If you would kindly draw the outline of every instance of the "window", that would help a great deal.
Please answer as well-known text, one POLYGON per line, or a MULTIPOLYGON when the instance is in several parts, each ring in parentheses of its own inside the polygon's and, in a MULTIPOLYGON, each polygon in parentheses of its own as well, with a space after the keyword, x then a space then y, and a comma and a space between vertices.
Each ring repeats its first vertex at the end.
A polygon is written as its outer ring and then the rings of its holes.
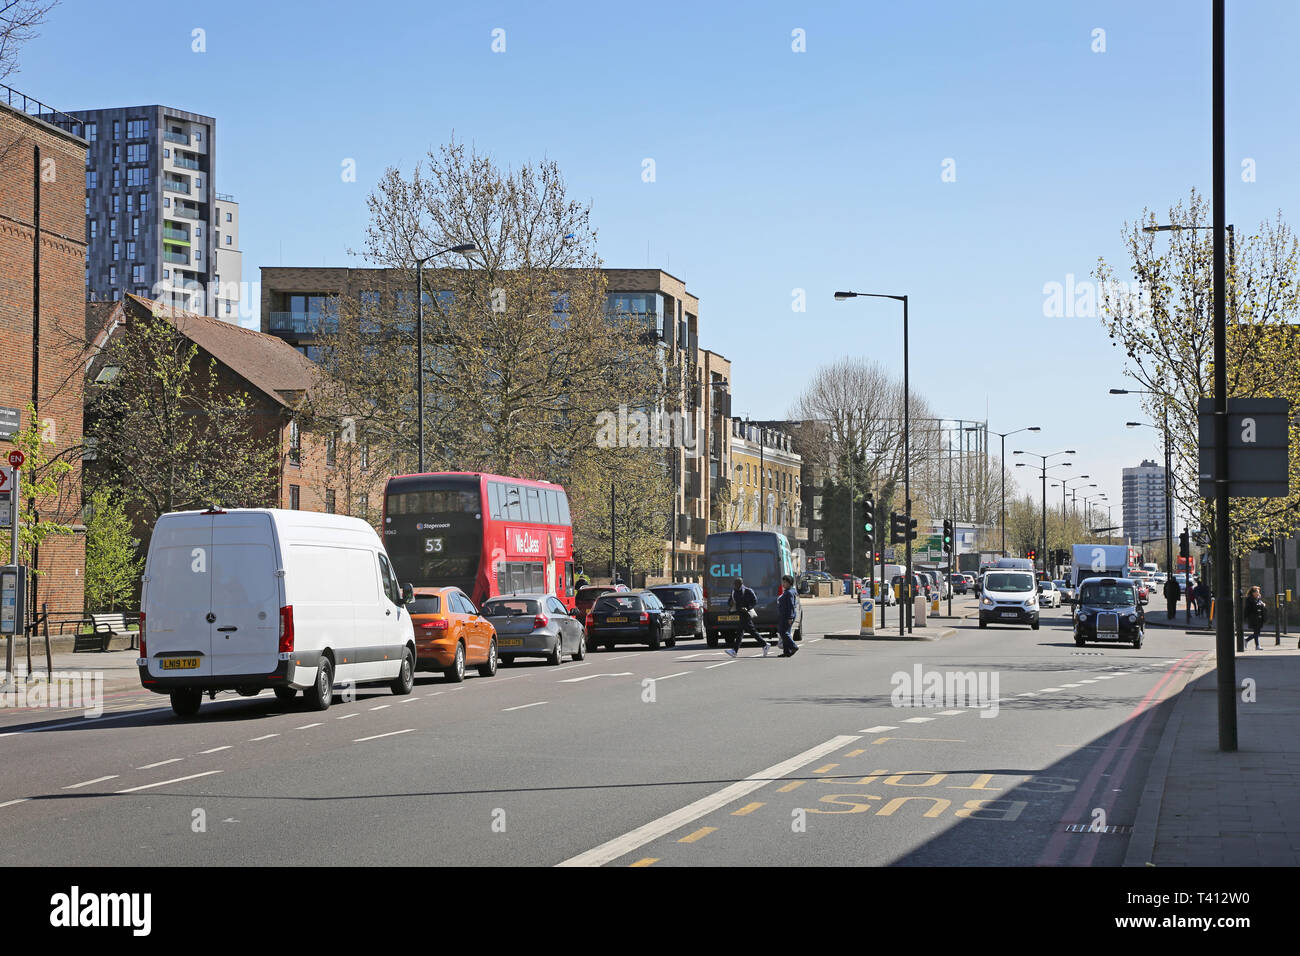
POLYGON ((194 254, 194 258, 195 262, 201 261, 202 257, 202 249, 195 249, 194 254))
POLYGON ((117 273, 116 266, 109 266, 109 284, 116 284, 117 278, 117 273))
POLYGON ((89 189, 97 188, 97 171, 93 170, 86 170, 86 187, 89 189))
POLYGON ((148 162, 148 155, 149 147, 147 143, 128 144, 127 151, 127 163, 141 163, 148 162))
POLYGON ((368 439, 363 437, 360 441, 359 446, 359 467, 363 470, 369 467, 369 446, 368 439))
POLYGON ((139 232, 140 220, 138 216, 134 216, 136 217, 132 217, 132 236, 138 236, 139 232))
POLYGON ((111 209, 113 214, 115 215, 120 213, 121 209, 120 195, 114 194, 111 200, 111 209))
POLYGON ((196 191, 202 189, 202 177, 195 177, 195 187, 196 191))
POLYGON ((112 242, 112 259, 117 260, 121 258, 120 251, 120 242, 112 242))
POLYGON ((121 176, 120 169, 115 167, 112 172, 112 180, 113 188, 116 189, 120 188, 121 182, 121 176))
POLYGON ((163 204, 164 208, 170 208, 171 203, 169 197, 164 197, 163 204))
POLYGON ((325 495, 325 509, 327 513, 333 514, 336 510, 336 504, 335 491, 332 489, 327 489, 325 495))
POLYGON ((298 485, 292 484, 289 487, 289 508, 292 510, 300 510, 300 489, 298 485))
POLYGON ((139 201, 138 208, 141 213, 147 213, 149 208, 148 203, 149 198, 148 193, 141 193, 139 196, 139 201))
POLYGON ((229 211, 225 215, 225 222, 232 222, 232 215, 229 211))
POLYGON ((120 121, 114 120, 112 123, 112 138, 118 141, 121 137, 121 126, 120 121))
POLYGON ((128 121, 127 130, 127 137, 130 139, 137 139, 146 137, 148 135, 149 123, 147 119, 133 119, 128 121))
POLYGON ((84 126, 85 137, 89 142, 93 142, 97 141, 97 123, 86 123, 84 126))
POLYGON ((359 494, 357 498, 355 511, 355 515, 365 520, 369 520, 369 511, 368 494, 359 494))
POLYGON ((301 436, 299 426, 296 420, 290 422, 289 455, 289 460, 292 465, 301 465, 301 436))
POLYGON ((148 167, 130 167, 127 171, 127 186, 137 187, 146 186, 149 184, 149 172, 148 167))
POLYGON ((128 260, 132 260, 136 259, 136 250, 137 246, 135 240, 131 240, 126 243, 126 257, 128 260))
POLYGON ((196 226, 194 230, 194 235, 196 239, 202 236, 202 226, 196 226))
POLYGON ((163 272, 163 278, 166 279, 170 277, 170 272, 168 269, 164 269, 163 272))
POLYGON ((164 148, 164 158, 170 158, 171 153, 170 149, 166 148, 164 148))
POLYGON ((127 197, 127 212, 132 214, 135 210, 134 199, 134 194, 128 193, 126 199, 127 197))
POLYGON ((133 282, 137 284, 142 284, 146 282, 146 273, 147 267, 142 265, 134 265, 132 268, 133 282))
POLYGON ((337 437, 337 433, 332 433, 326 437, 326 466, 334 466, 336 463, 337 437))
POLYGON ((96 238, 97 234, 97 219, 90 219, 88 222, 88 229, 89 237, 92 239, 96 238))
POLYGON ((202 142, 202 131, 194 131, 193 137, 195 142, 202 142))
POLYGON ((232 237, 228 235, 225 238, 225 243, 227 246, 232 245, 232 237))
POLYGON ((113 158, 113 163, 121 163, 121 149, 120 145, 114 145, 112 154, 113 158))
POLYGON ((230 316, 232 309, 231 304, 228 300, 225 304, 225 314, 230 316))

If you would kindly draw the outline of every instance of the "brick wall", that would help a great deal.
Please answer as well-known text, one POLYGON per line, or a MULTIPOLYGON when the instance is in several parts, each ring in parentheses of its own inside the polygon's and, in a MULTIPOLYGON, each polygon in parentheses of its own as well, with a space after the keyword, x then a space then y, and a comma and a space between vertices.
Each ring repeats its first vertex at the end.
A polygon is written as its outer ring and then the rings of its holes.
MULTIPOLYGON (((75 462, 58 495, 36 503, 41 519, 72 525, 80 523, 83 365, 85 354, 84 276, 86 252, 84 207, 86 143, 58 129, 0 104, 0 344, 0 405, 22 409, 33 399, 33 357, 36 334, 33 312, 36 243, 35 196, 40 186, 39 283, 40 305, 37 413, 53 443, 48 447, 51 457, 63 456, 75 462)), ((37 559, 36 604, 47 603, 51 611, 80 613, 83 609, 84 534, 47 537, 37 559)), ((0 439, 0 459, 14 447, 0 439)))

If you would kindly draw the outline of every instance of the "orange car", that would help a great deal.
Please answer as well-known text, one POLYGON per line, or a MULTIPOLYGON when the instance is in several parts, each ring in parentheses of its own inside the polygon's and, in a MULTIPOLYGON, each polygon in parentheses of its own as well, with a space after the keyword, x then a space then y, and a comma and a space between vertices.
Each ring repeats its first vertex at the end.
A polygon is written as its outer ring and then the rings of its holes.
POLYGON ((460 589, 453 587, 415 589, 413 602, 407 605, 415 632, 417 655, 416 670, 441 670, 450 682, 463 681, 467 666, 477 666, 481 676, 490 677, 496 674, 498 666, 497 636, 494 626, 479 613, 470 600, 460 589))

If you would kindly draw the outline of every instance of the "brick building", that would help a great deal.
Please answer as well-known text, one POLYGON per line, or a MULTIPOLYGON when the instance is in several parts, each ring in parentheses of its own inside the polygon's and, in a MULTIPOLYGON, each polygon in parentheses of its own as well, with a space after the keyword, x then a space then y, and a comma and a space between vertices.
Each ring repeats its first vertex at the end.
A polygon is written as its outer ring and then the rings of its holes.
MULTIPOLYGON (((62 478, 58 494, 36 502, 38 520, 75 527, 79 533, 49 536, 31 561, 38 572, 31 594, 34 609, 46 604, 51 612, 80 614, 83 610, 85 538, 80 521, 83 375, 86 352, 84 289, 86 246, 84 169, 88 144, 79 136, 46 120, 71 119, 10 90, 7 103, 0 103, 0 407, 19 411, 25 427, 27 404, 34 405, 49 458, 71 461, 73 470, 62 478)), ((0 437, 0 460, 6 457, 14 445, 0 437)), ((3 534, 5 559, 8 563, 8 529, 3 534)))
MULTIPOLYGON (((308 424, 307 402, 322 379, 316 366, 281 338, 251 330, 219 319, 175 310, 130 293, 114 305, 108 321, 113 329, 127 328, 134 318, 155 315, 164 317, 183 335, 198 346, 196 368, 206 368, 209 357, 216 362, 218 388, 228 392, 248 394, 257 421, 274 434, 279 449, 277 491, 272 501, 230 503, 356 515, 377 525, 381 511, 384 476, 374 475, 368 467, 363 435, 314 432, 308 424)), ((92 375, 100 370, 92 365, 92 375)))

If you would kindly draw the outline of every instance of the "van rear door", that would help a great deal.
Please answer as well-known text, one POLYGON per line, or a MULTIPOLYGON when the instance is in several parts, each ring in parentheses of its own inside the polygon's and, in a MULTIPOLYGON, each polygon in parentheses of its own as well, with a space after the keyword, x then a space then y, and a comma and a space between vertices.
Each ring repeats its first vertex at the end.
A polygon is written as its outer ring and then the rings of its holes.
POLYGON ((163 515, 157 523, 150 543, 142 608, 146 616, 146 649, 149 656, 148 672, 154 677, 207 676, 211 674, 212 625, 207 619, 212 602, 212 515, 180 513, 163 515), (164 671, 159 654, 172 665, 164 671))
POLYGON ((212 654, 212 674, 217 676, 268 674, 277 668, 280 603, 280 581, 276 574, 277 563, 271 515, 263 513, 227 512, 212 517, 212 555, 210 567, 212 583, 211 609, 215 618, 211 632, 212 654))

